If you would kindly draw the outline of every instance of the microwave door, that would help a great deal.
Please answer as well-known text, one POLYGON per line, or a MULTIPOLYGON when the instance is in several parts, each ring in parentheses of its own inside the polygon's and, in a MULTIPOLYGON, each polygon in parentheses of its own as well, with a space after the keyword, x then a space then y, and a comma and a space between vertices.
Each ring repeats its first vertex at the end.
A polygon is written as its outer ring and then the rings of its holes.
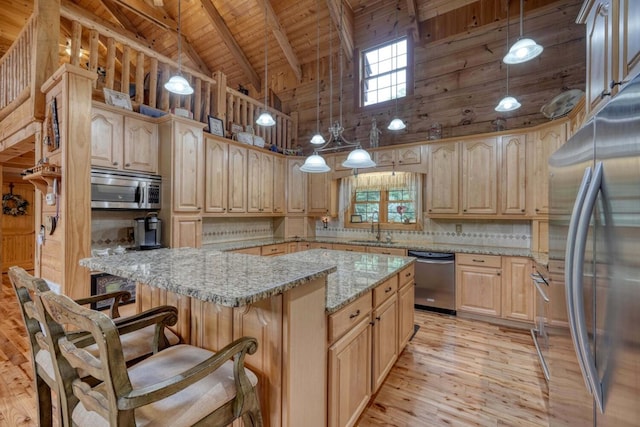
POLYGON ((104 184, 98 183, 92 183, 91 188, 91 206, 94 208, 131 208, 138 207, 139 195, 138 187, 125 185, 104 184))

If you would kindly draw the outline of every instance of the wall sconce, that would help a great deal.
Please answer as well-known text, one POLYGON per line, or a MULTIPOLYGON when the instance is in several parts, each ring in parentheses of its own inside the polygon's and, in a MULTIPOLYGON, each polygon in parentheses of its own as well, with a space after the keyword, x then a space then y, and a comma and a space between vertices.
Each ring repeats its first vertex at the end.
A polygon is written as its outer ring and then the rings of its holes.
POLYGON ((327 217, 325 216, 321 218, 322 224, 323 222, 323 227, 324 229, 328 228, 329 217, 327 217))

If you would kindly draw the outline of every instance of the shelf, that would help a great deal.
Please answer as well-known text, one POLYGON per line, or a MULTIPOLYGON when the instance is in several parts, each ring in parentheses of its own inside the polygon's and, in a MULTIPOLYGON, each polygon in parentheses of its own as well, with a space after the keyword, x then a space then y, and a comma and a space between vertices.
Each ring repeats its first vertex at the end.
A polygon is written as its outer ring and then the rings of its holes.
POLYGON ((48 189, 53 186, 53 181, 61 178, 60 168, 56 166, 46 165, 40 165, 31 169, 32 173, 23 176, 23 180, 29 181, 39 190, 44 194, 49 193, 48 189))

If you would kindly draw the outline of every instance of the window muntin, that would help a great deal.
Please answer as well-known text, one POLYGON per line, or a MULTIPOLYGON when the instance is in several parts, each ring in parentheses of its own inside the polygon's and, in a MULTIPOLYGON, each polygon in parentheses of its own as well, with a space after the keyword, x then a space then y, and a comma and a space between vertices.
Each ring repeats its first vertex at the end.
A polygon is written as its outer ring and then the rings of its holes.
POLYGON ((382 189, 378 190, 356 190, 353 197, 352 206, 353 214, 361 215, 363 221, 367 222, 371 221, 383 223, 405 223, 416 224, 416 191, 408 188, 395 188, 386 190, 382 189))
POLYGON ((406 96, 407 88, 407 66, 408 62, 407 43, 407 38, 402 38, 385 45, 365 51, 362 55, 362 68, 363 72, 361 84, 361 105, 367 106, 399 98, 406 96))

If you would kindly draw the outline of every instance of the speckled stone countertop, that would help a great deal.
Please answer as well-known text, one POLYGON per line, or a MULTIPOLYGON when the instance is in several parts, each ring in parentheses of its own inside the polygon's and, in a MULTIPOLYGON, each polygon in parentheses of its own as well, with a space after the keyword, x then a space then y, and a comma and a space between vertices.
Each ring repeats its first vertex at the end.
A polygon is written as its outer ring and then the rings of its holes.
POLYGON ((82 259, 80 265, 95 270, 138 281, 158 288, 231 307, 246 305, 280 293, 336 271, 336 264, 331 260, 318 258, 311 260, 297 261, 290 259, 285 262, 277 257, 261 257, 249 255, 226 253, 210 249, 181 248, 128 252, 122 255, 115 255, 82 259))
POLYGON ((394 256, 320 249, 319 248, 275 257, 287 264, 291 262, 332 264, 337 265, 337 271, 328 275, 326 311, 330 313, 334 312, 346 305, 411 264, 416 260, 412 257, 394 256))
POLYGON ((374 240, 356 240, 345 238, 333 238, 318 237, 314 238, 294 239, 265 239, 228 242, 206 245, 207 248, 223 251, 228 251, 272 244, 300 241, 339 244, 345 244, 367 246, 410 249, 437 252, 470 253, 477 254, 532 257, 532 253, 530 249, 526 248, 512 248, 489 246, 463 245, 449 244, 437 244, 425 242, 407 241, 395 241, 391 243, 381 242, 374 240))

